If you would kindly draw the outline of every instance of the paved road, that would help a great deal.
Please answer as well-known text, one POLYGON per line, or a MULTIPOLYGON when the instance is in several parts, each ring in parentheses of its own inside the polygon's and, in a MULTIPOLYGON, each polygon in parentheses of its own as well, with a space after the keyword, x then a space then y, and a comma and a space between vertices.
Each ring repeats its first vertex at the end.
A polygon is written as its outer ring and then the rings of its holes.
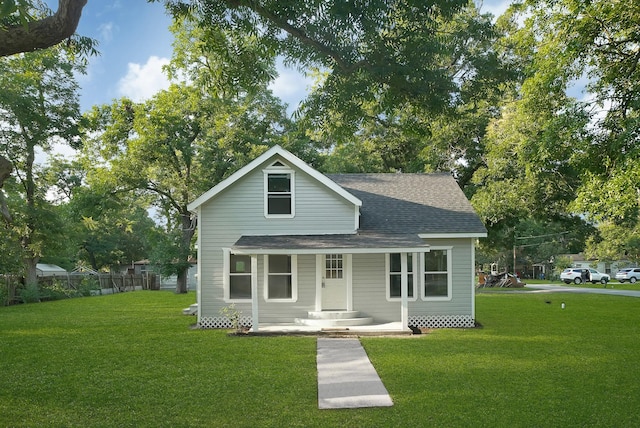
POLYGON ((611 288, 610 287, 615 287, 615 284, 609 283, 606 288, 585 288, 573 286, 555 285, 527 284, 525 287, 536 290, 532 292, 556 292, 579 293, 604 294, 635 297, 640 297, 640 291, 630 290, 626 290, 611 288))

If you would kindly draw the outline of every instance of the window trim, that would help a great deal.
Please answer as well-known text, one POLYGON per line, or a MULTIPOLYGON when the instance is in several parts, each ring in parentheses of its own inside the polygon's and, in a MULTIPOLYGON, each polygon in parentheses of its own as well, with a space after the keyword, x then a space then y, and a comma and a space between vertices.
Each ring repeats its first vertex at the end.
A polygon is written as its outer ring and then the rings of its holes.
MULTIPOLYGON (((231 298, 231 294, 230 290, 231 282, 231 250, 228 248, 223 248, 223 279, 224 301, 227 303, 245 303, 253 301, 251 296, 245 299, 231 298)), ((253 290, 254 273, 255 272, 251 271, 247 274, 250 278, 253 290)))
POLYGON ((426 253, 421 253, 420 264, 420 274, 421 278, 420 283, 420 293, 422 301, 451 301, 453 297, 452 294, 453 287, 452 286, 453 281, 452 280, 453 273, 452 264, 453 259, 452 254, 453 246, 431 246, 429 252, 440 250, 446 250, 447 260, 447 296, 427 296, 425 292, 425 282, 426 284, 425 276, 429 273, 446 273, 444 272, 427 272, 425 266, 425 257, 426 253))
POLYGON ((295 218, 295 171, 289 168, 277 166, 277 167, 272 166, 264 170, 263 169, 264 181, 264 214, 265 218, 295 218), (268 188, 269 180, 269 175, 274 175, 277 174, 285 174, 289 175, 290 181, 290 192, 289 192, 291 199, 291 214, 270 214, 268 206, 269 200, 269 192, 268 188))
POLYGON ((263 278, 264 300, 267 302, 296 302, 298 298, 298 292, 297 255, 293 254, 287 254, 291 259, 291 284, 292 288, 291 293, 292 298, 279 298, 275 299, 269 298, 269 275, 273 275, 269 273, 269 255, 264 255, 263 262, 263 278))
MULTIPOLYGON (((413 271, 407 273, 413 275, 413 279, 412 283, 408 283, 408 289, 413 287, 413 297, 406 296, 408 301, 417 301, 418 294, 416 291, 416 285, 421 282, 418 279, 420 275, 419 270, 420 263, 416 264, 416 262, 421 262, 422 258, 419 257, 419 253, 407 253, 407 255, 411 255, 412 259, 412 265, 413 271), (418 268, 418 272, 416 272, 416 268, 418 268)), ((402 297, 391 297, 390 293, 391 289, 391 281, 390 277, 392 273, 391 270, 391 254, 402 254, 400 253, 386 253, 385 256, 386 290, 385 292, 386 300, 390 302, 398 302, 402 301, 402 297)), ((396 274, 398 272, 392 272, 396 274)))

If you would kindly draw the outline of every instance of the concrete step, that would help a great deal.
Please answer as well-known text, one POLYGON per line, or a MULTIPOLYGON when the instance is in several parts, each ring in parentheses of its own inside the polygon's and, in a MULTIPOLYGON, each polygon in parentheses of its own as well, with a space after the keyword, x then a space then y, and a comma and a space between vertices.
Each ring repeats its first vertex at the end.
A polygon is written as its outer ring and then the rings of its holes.
POLYGON ((196 303, 191 305, 187 308, 183 309, 183 311, 182 311, 184 315, 193 315, 197 314, 198 308, 198 304, 196 303))
POLYGON ((359 311, 334 310, 327 310, 323 311, 308 311, 308 319, 344 319, 359 318, 359 311))
POLYGON ((319 327, 323 328, 338 327, 358 326, 369 325, 373 323, 373 317, 358 317, 354 318, 342 318, 324 319, 302 318, 295 318, 295 324, 300 325, 319 327))

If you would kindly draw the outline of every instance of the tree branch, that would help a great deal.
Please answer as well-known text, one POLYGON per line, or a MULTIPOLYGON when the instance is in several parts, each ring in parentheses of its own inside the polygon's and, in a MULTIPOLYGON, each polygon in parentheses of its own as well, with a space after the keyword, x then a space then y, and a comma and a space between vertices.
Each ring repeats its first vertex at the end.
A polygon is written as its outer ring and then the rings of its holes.
POLYGON ((59 0, 58 5, 58 10, 54 15, 46 17, 40 20, 29 22, 27 27, 21 25, 13 26, 6 28, 0 28, 0 56, 6 56, 22 52, 27 52, 50 47, 68 38, 75 32, 79 22, 83 8, 86 4, 88 0, 59 0))
POLYGON ((367 66, 368 62, 364 60, 355 63, 351 63, 343 58, 340 53, 332 49, 328 46, 308 36, 306 32, 302 29, 292 25, 285 19, 280 17, 268 10, 257 2, 252 1, 232 0, 227 0, 228 7, 236 8, 241 5, 248 8, 263 18, 274 23, 277 26, 295 38, 303 44, 311 47, 322 54, 332 59, 338 68, 347 73, 351 73, 361 67, 367 66))

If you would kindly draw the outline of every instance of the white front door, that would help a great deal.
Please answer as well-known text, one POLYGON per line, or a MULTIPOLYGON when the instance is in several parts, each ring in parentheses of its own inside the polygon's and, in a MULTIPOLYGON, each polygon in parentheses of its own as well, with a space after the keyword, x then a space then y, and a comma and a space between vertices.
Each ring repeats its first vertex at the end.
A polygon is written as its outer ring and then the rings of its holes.
POLYGON ((327 254, 325 257, 325 264, 323 273, 322 294, 322 310, 347 310, 347 284, 346 265, 342 254, 327 254))

